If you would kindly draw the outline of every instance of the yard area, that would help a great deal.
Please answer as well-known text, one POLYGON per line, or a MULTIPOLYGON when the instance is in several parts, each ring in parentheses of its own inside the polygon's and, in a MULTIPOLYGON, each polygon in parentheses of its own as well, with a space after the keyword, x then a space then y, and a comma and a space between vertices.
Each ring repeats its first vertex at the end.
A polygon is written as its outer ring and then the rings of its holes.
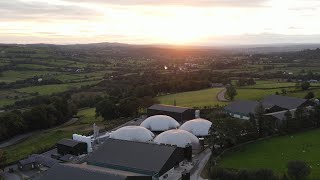
POLYGON ((319 139, 320 135, 320 129, 305 132, 292 135, 277 137, 247 145, 240 148, 232 152, 225 154, 219 162, 218 160, 218 166, 226 168, 245 169, 249 169, 268 168, 273 170, 276 172, 282 173, 286 171, 286 165, 288 161, 293 160, 303 160, 307 162, 312 168, 312 172, 311 176, 316 177, 320 177, 320 160, 319 156, 320 148, 320 143, 319 139))

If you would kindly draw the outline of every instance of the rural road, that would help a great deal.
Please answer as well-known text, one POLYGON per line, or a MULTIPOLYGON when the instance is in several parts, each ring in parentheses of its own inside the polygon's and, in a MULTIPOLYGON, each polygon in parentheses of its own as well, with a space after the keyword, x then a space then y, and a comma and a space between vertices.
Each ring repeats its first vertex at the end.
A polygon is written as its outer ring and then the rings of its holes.
POLYGON ((218 101, 222 102, 226 102, 230 101, 225 98, 226 88, 225 88, 219 92, 216 97, 218 101))
POLYGON ((200 175, 203 169, 207 163, 210 158, 211 154, 211 150, 212 149, 208 148, 206 150, 201 153, 198 157, 198 161, 196 165, 195 164, 195 169, 192 171, 194 171, 191 176, 190 179, 193 180, 204 180, 200 175))

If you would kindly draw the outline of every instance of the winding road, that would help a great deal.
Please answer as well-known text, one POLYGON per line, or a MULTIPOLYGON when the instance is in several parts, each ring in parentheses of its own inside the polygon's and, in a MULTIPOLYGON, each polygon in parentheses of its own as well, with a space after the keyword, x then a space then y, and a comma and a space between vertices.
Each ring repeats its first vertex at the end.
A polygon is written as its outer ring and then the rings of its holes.
POLYGON ((229 100, 225 98, 226 88, 225 88, 219 92, 216 97, 218 101, 223 102, 229 102, 229 100))

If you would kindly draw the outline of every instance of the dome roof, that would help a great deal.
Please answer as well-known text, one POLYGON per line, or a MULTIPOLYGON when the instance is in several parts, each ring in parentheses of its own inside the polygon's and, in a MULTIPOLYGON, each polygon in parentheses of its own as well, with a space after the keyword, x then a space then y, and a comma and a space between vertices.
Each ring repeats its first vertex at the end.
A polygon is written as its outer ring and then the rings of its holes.
POLYGON ((165 131, 171 129, 175 129, 179 127, 180 125, 176 120, 171 117, 164 115, 157 115, 149 117, 142 122, 140 126, 144 127, 152 131, 165 131))
POLYGON ((176 146, 184 148, 185 147, 189 144, 193 145, 192 146, 192 147, 196 147, 199 145, 199 141, 197 137, 190 133, 184 130, 174 129, 176 130, 172 130, 166 131, 158 135, 154 140, 155 143, 160 144, 165 144, 176 145, 176 146))
POLYGON ((115 139, 125 140, 132 141, 145 142, 150 141, 153 139, 154 135, 152 132, 145 128, 140 126, 127 126, 120 128, 110 133, 110 138, 115 139))
POLYGON ((187 131, 191 133, 196 136, 208 136, 209 134, 209 130, 212 124, 213 123, 209 121, 204 119, 199 118, 197 119, 191 120, 184 123, 179 129, 187 131))

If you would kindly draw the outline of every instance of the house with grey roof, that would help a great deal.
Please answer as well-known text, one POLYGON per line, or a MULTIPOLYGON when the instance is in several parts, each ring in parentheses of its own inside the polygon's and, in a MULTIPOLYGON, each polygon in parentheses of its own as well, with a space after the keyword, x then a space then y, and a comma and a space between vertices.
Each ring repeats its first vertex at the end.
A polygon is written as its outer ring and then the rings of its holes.
POLYGON ((254 114, 257 106, 258 106, 259 102, 255 101, 243 100, 238 100, 231 103, 224 108, 225 112, 231 116, 236 118, 245 120, 249 120, 250 117, 249 116, 250 114, 254 114))
POLYGON ((169 116, 173 118, 179 122, 181 122, 193 119, 195 118, 195 109, 186 107, 175 106, 159 104, 154 104, 147 109, 147 113, 148 117, 156 115, 165 115, 169 116))
POLYGON ((179 166, 185 158, 184 149, 174 146, 158 144, 151 143, 137 142, 128 141, 112 139, 107 139, 98 149, 88 156, 87 160, 87 164, 89 165, 113 169, 137 173, 146 175, 151 176, 156 179, 160 178, 160 180, 162 176, 167 176, 167 172, 173 170, 175 166, 179 166))
POLYGON ((21 160, 17 163, 17 165, 19 169, 24 171, 26 170, 30 170, 34 169, 39 168, 42 166, 49 168, 50 168, 56 164, 60 162, 59 161, 55 159, 50 158, 42 155, 36 154, 32 154, 32 155, 25 159, 21 160))

